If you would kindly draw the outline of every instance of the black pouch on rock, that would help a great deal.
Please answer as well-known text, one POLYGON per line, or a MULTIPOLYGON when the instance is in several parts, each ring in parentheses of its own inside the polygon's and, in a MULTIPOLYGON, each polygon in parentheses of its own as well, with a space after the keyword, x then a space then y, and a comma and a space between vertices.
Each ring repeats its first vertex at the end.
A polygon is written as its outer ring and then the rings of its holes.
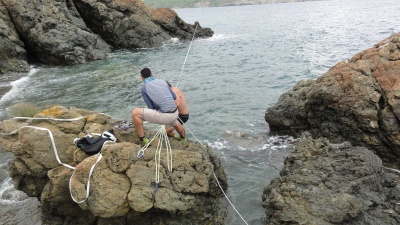
POLYGON ((90 135, 87 135, 74 141, 76 144, 76 146, 83 150, 85 153, 90 154, 95 154, 101 151, 102 148, 105 142, 108 141, 116 142, 116 138, 115 138, 113 130, 112 129, 110 130, 105 132, 101 135, 97 137, 94 137, 90 135))

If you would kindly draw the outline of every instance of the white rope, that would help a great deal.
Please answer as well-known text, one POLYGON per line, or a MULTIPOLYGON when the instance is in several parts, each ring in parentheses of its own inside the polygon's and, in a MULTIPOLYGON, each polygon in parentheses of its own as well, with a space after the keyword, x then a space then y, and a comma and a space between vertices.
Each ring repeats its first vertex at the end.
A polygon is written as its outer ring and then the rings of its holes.
POLYGON ((192 39, 187 52, 186 56, 184 60, 184 62, 181 69, 180 74, 178 78, 177 82, 175 86, 178 87, 179 82, 183 71, 185 65, 190 51, 195 35, 198 25, 196 22, 196 25, 193 35, 192 39))
MULTIPOLYGON (((70 178, 69 183, 69 187, 71 198, 72 198, 74 202, 78 203, 78 204, 83 202, 86 201, 89 196, 90 188, 90 179, 96 165, 100 160, 102 157, 101 152, 98 153, 99 156, 96 162, 92 165, 90 170, 89 173, 85 191, 86 191, 86 196, 84 200, 78 201, 74 198, 71 189, 72 187, 71 182, 72 178, 76 171, 76 168, 67 164, 61 162, 58 153, 52 132, 49 129, 41 127, 31 126, 23 126, 18 129, 14 131, 7 134, 1 134, 4 135, 9 135, 17 133, 20 130, 24 128, 31 128, 39 130, 47 131, 51 140, 52 145, 55 156, 58 163, 70 169, 74 170, 74 171, 70 178)), ((11 119, 25 119, 30 120, 28 119, 37 120, 45 120, 66 121, 74 121, 82 119, 87 117, 81 117, 69 119, 47 118, 42 118, 20 117, 15 117, 11 119)), ((111 137, 106 136, 107 138, 111 138, 112 140, 105 141, 102 146, 102 149, 106 143, 111 142, 113 143, 117 141, 116 140, 115 138, 112 134, 111 137)), ((109 135, 109 132, 105 132, 102 134, 93 134, 104 137, 103 135, 109 135)), ((75 143, 77 139, 74 139, 74 145, 75 143)), ((84 161, 88 159, 87 157, 84 161)), ((87 135, 91 136, 90 134, 87 135)))
POLYGON ((138 151, 137 158, 141 158, 144 154, 145 150, 147 150, 147 149, 157 136, 158 137, 161 131, 161 129, 158 130, 158 131, 149 142, 138 151))
POLYGON ((50 137, 51 142, 56 159, 58 163, 66 167, 74 170, 76 168, 74 167, 69 165, 62 162, 61 161, 59 157, 57 149, 55 143, 54 138, 52 133, 49 129, 40 127, 30 126, 23 126, 18 129, 10 133, 6 134, 7 135, 14 134, 18 132, 20 130, 24 128, 31 128, 39 130, 47 131, 50 137))
POLYGON ((162 145, 163 145, 162 142, 163 137, 161 136, 158 141, 158 143, 155 154, 155 165, 156 169, 155 176, 155 181, 157 185, 159 182, 159 177, 160 161, 162 145))
MULTIPOLYGON (((230 200, 224 191, 217 177, 214 172, 213 170, 213 175, 218 185, 218 186, 224 195, 227 200, 235 211, 240 217, 246 225, 248 225, 248 223, 246 221, 238 211, 231 201, 230 200)), ((199 143, 201 143, 199 139, 194 135, 185 123, 182 124, 185 126, 185 127, 199 143)))
POLYGON ((30 120, 28 119, 33 120, 47 120, 62 121, 74 121, 79 120, 87 117, 79 117, 70 119, 66 119, 52 118, 41 118, 25 117, 15 117, 11 119, 23 119, 30 120))
POLYGON ((383 166, 383 168, 394 171, 395 172, 400 173, 400 170, 395 169, 391 168, 390 168, 383 166))
MULTIPOLYGON (((70 178, 69 183, 69 187, 71 198, 72 198, 74 202, 79 203, 77 204, 82 203, 88 199, 90 190, 90 180, 93 173, 95 167, 100 160, 101 160, 102 156, 101 152, 99 152, 98 155, 99 155, 97 160, 96 161, 91 167, 89 172, 88 179, 85 190, 86 191, 86 195, 84 199, 80 201, 78 201, 74 198, 71 190, 72 187, 71 182, 74 175, 76 171, 76 168, 70 178)), ((116 141, 115 137, 110 139, 112 139, 113 140, 108 140, 104 142, 101 148, 102 150, 106 143, 115 143, 116 141)), ((89 158, 87 158, 80 163, 82 163, 89 158)), ((99 136, 104 136, 100 134, 99 136)), ((105 131, 104 133, 106 133, 105 131)), ((108 138, 110 138, 109 136, 108 138)))
MULTIPOLYGON (((89 173, 88 180, 86 186, 86 195, 84 199, 80 201, 77 201, 74 197, 71 190, 72 190, 72 179, 76 171, 75 169, 74 171, 70 178, 69 183, 69 188, 71 197, 73 200, 75 202, 79 204, 80 203, 82 203, 88 199, 90 190, 90 179, 93 172, 94 168, 98 162, 99 162, 102 157, 102 154, 100 153, 98 153, 98 158, 95 163, 91 166, 89 173)), ((86 158, 82 163, 83 162, 89 158, 86 158)))
MULTIPOLYGON (((166 144, 167 158, 167 164, 168 170, 171 174, 172 172, 173 165, 172 162, 173 164, 172 155, 172 150, 169 140, 168 136, 165 130, 164 136, 166 141, 165 140, 166 144)), ((171 175, 170 173, 169 175, 171 175)))
POLYGON ((237 214, 238 214, 245 224, 248 225, 248 224, 238 211, 228 197, 221 186, 219 181, 214 172, 213 173, 214 177, 217 182, 218 185, 220 189, 224 195, 225 197, 228 201, 237 214))
POLYGON ((161 151, 163 147, 163 143, 165 143, 165 145, 167 153, 167 164, 168 170, 171 175, 172 171, 172 150, 166 130, 165 125, 161 125, 160 128, 150 141, 138 151, 137 157, 140 158, 143 156, 145 151, 152 142, 153 141, 158 137, 159 137, 158 144, 156 149, 154 158, 155 160, 155 165, 156 169, 155 174, 155 186, 153 194, 155 196, 160 180, 161 155, 161 151))

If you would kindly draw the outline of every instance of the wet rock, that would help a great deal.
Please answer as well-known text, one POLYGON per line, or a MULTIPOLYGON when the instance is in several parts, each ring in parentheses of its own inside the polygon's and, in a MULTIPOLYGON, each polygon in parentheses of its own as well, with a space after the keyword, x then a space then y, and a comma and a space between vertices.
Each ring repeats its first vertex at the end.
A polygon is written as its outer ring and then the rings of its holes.
POLYGON ((178 38, 182 40, 190 40, 193 36, 199 38, 213 36, 213 31, 209 28, 202 28, 198 22, 192 25, 185 22, 171 9, 165 8, 153 9, 148 7, 140 0, 120 0, 116 1, 84 0, 62 0, 58 1, 36 0, 23 0, 19 1, 9 0, 0 0, 0 25, 2 32, 0 32, 0 73, 19 72, 28 72, 29 68, 27 61, 43 63, 49 65, 69 65, 80 64, 95 60, 105 59, 112 50, 117 49, 151 48, 160 46, 172 38, 178 38))
MULTIPOLYGON (((170 140, 172 151, 168 156, 165 148, 161 153, 157 153, 158 138, 146 149, 143 156, 138 158, 140 146, 135 143, 137 139, 134 130, 129 133, 116 129, 114 131, 118 141, 104 144, 101 154, 88 155, 74 145, 73 140, 88 133, 101 133, 110 129, 115 121, 107 115, 87 110, 57 106, 34 115, 37 119, 5 120, 0 123, 0 129, 3 134, 0 138, 0 143, 3 148, 15 154, 10 171, 16 187, 29 195, 40 198, 43 205, 43 211, 46 224, 61 224, 65 223, 88 224, 98 220, 97 224, 106 224, 111 221, 124 224, 214 224, 225 220, 219 214, 219 210, 223 210, 218 203, 218 198, 222 193, 215 182, 214 173, 225 190, 227 186, 226 176, 219 160, 208 146, 189 141, 185 145, 172 138, 170 140), (57 153, 55 153, 48 131, 53 135, 57 153), (76 119, 72 121, 51 120, 47 118, 60 119, 76 119), (61 162, 70 166, 62 166, 57 160, 57 156, 61 162), (155 157, 161 157, 157 161, 155 157)), ((153 131, 146 131, 148 135, 155 135, 153 131)))
POLYGON ((291 154, 285 158, 285 165, 280 174, 280 178, 275 178, 265 189, 262 197, 267 216, 267 224, 271 225, 276 224, 341 224, 345 225, 362 224, 399 224, 400 220, 398 203, 400 203, 400 190, 396 183, 396 178, 394 174, 384 172, 382 162, 377 155, 363 147, 353 147, 350 143, 332 144, 325 139, 313 139, 308 137, 300 140, 291 154))
POLYGON ((8 11, 14 26, 29 52, 36 57, 43 63, 53 65, 68 65, 79 64, 98 59, 104 59, 112 49, 106 42, 87 28, 74 7, 71 1, 21 0, 22 1, 2 0, 5 6, 8 11))
MULTIPOLYGON (((76 7, 82 16, 89 28, 99 35, 110 44, 116 48, 148 48, 161 46, 165 41, 169 40, 173 37, 185 40, 192 38, 196 26, 185 23, 172 9, 166 8, 153 9, 148 7, 141 0, 122 1, 74 0, 76 7)), ((211 37, 213 33, 211 29, 198 26, 196 37, 211 37)))
POLYGON ((0 56, 0 74, 4 74, 10 72, 29 72, 29 66, 27 62, 27 55, 24 43, 20 40, 17 32, 15 29, 7 10, 1 1, 0 2, 0 56))
POLYGON ((265 119, 273 132, 298 136, 305 131, 310 132, 314 138, 325 137, 332 141, 337 143, 348 141, 355 145, 363 146, 373 150, 386 162, 400 162, 400 121, 400 104, 398 100, 400 93, 399 82, 400 78, 400 32, 376 44, 374 47, 357 54, 347 62, 340 62, 316 80, 301 81, 291 90, 283 94, 275 105, 266 110, 265 119))

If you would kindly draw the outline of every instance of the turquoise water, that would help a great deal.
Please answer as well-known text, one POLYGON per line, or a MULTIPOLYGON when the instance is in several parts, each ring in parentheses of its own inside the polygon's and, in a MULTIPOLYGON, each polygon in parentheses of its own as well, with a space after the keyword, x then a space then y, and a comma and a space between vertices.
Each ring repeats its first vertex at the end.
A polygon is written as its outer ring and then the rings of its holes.
MULTIPOLYGON (((229 187, 227 194, 233 204, 248 224, 257 225, 263 224, 265 213, 262 207, 261 194, 269 181, 278 176, 283 164, 283 158, 292 150, 295 140, 290 137, 269 136, 269 128, 264 119, 265 110, 276 102, 281 94, 288 90, 300 80, 317 78, 338 62, 349 59, 355 54, 372 46, 381 40, 400 30, 400 2, 396 0, 333 0, 331 1, 307 2, 246 6, 187 9, 176 9, 177 13, 188 23, 199 21, 202 26, 212 28, 216 34, 211 38, 196 40, 192 43, 185 65, 184 63, 191 42, 172 41, 159 48, 130 51, 125 50, 112 53, 107 60, 92 62, 87 64, 68 67, 52 67, 34 66, 28 75, 12 83, 13 89, 0 99, 0 108, 3 113, 1 118, 7 118, 7 108, 19 102, 30 102, 40 105, 58 105, 73 106, 103 112, 120 119, 129 119, 131 110, 135 107, 144 106, 139 93, 140 86, 139 71, 144 67, 151 68, 156 77, 169 80, 172 84, 176 84, 185 92, 190 110, 190 119, 187 124, 190 131, 189 139, 209 144, 221 159, 228 177, 229 187)), ((24 224, 11 215, 15 212, 26 212, 25 208, 17 206, 23 201, 30 200, 22 197, 9 201, 10 197, 1 196, 0 204, 10 206, 0 209, 1 218, 8 218, 6 224, 24 224)), ((245 224, 225 199, 221 198, 222 203, 228 205, 228 218, 226 224, 245 224)), ((22 205, 35 205, 39 203, 31 202, 22 205)), ((149 130, 157 127, 147 124, 149 130)), ((0 160, 4 164, 10 157, 0 160)), ((2 189, 13 187, 5 185, 2 189)), ((5 178, 1 184, 7 183, 5 178)))

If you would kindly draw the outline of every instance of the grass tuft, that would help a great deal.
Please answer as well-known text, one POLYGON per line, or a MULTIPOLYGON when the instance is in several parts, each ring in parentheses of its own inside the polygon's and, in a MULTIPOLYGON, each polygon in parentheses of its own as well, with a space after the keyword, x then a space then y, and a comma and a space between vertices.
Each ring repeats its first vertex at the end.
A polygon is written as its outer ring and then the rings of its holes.
POLYGON ((23 103, 19 103, 11 107, 10 108, 10 112, 11 116, 16 117, 32 117, 36 114, 42 111, 42 109, 30 103, 22 102, 23 103))

